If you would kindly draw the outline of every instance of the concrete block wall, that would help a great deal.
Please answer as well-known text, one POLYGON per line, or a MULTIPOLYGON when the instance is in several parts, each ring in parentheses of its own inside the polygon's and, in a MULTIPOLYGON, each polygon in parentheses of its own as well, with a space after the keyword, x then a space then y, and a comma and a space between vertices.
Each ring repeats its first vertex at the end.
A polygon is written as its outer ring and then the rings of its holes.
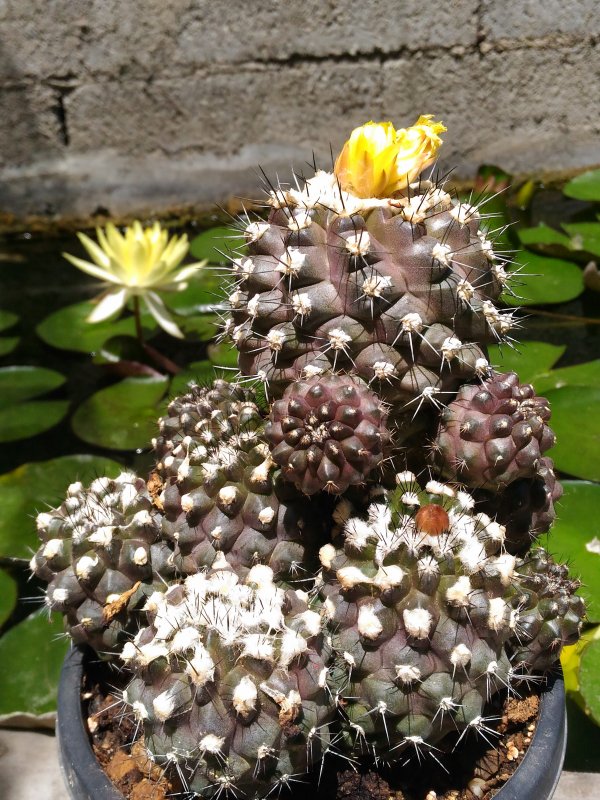
POLYGON ((470 177, 481 162, 494 162, 519 173, 580 168, 600 163, 600 21, 595 0, 304 0, 295 3, 275 0, 0 0, 0 211, 22 217, 34 214, 85 217, 102 210, 117 215, 166 212, 175 207, 202 207, 233 195, 256 196, 260 182, 256 166, 288 178, 291 165, 301 171, 315 152, 317 162, 326 166, 353 126, 370 119, 391 119, 397 125, 410 125, 419 113, 434 113, 448 125, 442 159, 460 177, 470 177))

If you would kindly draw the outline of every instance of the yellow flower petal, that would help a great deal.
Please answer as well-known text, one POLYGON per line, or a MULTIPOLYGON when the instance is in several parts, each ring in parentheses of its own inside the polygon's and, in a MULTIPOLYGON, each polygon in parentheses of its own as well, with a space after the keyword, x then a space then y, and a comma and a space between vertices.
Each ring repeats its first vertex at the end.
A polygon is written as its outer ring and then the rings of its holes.
POLYGON ((434 122, 432 115, 421 115, 412 128, 396 130, 391 122, 376 123, 371 121, 353 130, 336 161, 334 170, 342 189, 359 197, 388 197, 403 189, 419 175, 422 170, 433 163, 442 141, 439 134, 447 129, 441 122, 434 122))

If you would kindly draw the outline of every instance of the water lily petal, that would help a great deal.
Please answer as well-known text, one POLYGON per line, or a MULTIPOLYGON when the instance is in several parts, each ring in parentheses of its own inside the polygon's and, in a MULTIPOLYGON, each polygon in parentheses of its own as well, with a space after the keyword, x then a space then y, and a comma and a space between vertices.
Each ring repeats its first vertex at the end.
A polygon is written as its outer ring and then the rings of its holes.
POLYGON ((178 284, 188 280, 196 274, 196 272, 207 264, 207 259, 188 265, 180 269, 177 273, 170 276, 170 282, 178 284))
POLYGON ((71 255, 67 253, 63 253, 63 256, 71 263, 78 268, 90 275, 102 281, 113 283, 120 283, 111 272, 107 271, 92 263, 80 258, 71 255))
POLYGON ((128 290, 123 287, 118 289, 112 289, 100 297, 98 304, 87 318, 89 323, 100 322, 110 317, 125 306, 130 294, 128 290))
POLYGON ((95 264, 104 269, 109 269, 110 265, 110 257, 98 244, 85 234, 79 232, 77 235, 80 241, 85 248, 95 264))
POLYGON ((168 311, 162 299, 155 292, 146 292, 141 296, 153 317, 160 326, 168 333, 172 336, 178 338, 184 338, 183 332, 179 329, 171 315, 168 311))

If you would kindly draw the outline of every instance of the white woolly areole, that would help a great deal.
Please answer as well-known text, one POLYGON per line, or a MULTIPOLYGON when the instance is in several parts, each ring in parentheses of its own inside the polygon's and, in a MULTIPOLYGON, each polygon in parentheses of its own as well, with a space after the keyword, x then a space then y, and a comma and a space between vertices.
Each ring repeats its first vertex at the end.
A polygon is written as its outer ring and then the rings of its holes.
POLYGON ((174 714, 176 707, 176 700, 173 689, 171 688, 155 697, 153 701, 153 708, 155 716, 159 721, 164 722, 174 714))
POLYGON ((139 566, 145 566, 148 562, 148 554, 146 550, 143 546, 139 546, 134 552, 132 557, 133 563, 139 566))
POLYGON ((344 567, 336 572, 336 576, 343 589, 350 589, 361 584, 371 584, 372 582, 371 578, 360 570, 358 567, 352 566, 344 567))
POLYGON ((182 510, 187 513, 193 510, 194 504, 193 496, 188 493, 181 495, 180 503, 182 510))
POLYGON ((195 686, 201 688, 209 682, 214 681, 214 675, 215 665, 213 660, 208 651, 203 644, 199 643, 195 646, 193 657, 189 659, 186 665, 185 671, 195 686))
POLYGON ((516 557, 507 553, 504 553, 494 559, 492 563, 499 572, 501 580, 503 586, 509 586, 515 573, 516 557))
POLYGON ((450 655, 450 662, 456 667, 465 667, 469 662, 471 660, 472 654, 469 648, 465 644, 460 643, 453 648, 450 655))
POLYGON ((369 234, 366 230, 362 230, 355 233, 350 233, 345 240, 345 246, 352 256, 363 256, 368 254, 371 242, 369 234))
POLYGON ((328 338, 332 349, 337 350, 344 350, 347 344, 352 341, 351 336, 346 333, 342 328, 336 328, 329 331, 328 338))
POLYGON ((258 691, 256 686, 249 676, 244 676, 235 687, 232 698, 232 704, 237 713, 244 717, 246 717, 255 710, 258 696, 258 691))
POLYGON ((420 506, 420 500, 418 494, 415 492, 404 492, 401 497, 402 503, 409 506, 420 506))
POLYGON ((487 556, 483 545, 474 535, 465 541, 458 554, 458 557, 462 564, 464 569, 467 574, 472 574, 481 570, 487 561, 487 556))
POLYGON ((374 377, 379 380, 388 380, 396 374, 396 367, 391 362, 383 361, 377 361, 372 366, 374 377))
POLYGON ((454 498, 455 494, 454 490, 449 486, 436 480, 431 480, 427 482, 425 487, 425 491, 431 494, 439 496, 446 496, 450 498, 454 498))
POLYGON ((441 349, 442 355, 445 360, 449 361, 455 358, 459 355, 463 345, 462 341, 455 337, 448 337, 442 342, 441 349))
POLYGON ((454 584, 447 589, 446 594, 446 599, 449 604, 456 607, 468 607, 470 604, 469 596, 472 590, 472 586, 468 576, 460 576, 454 584))
POLYGON ((481 357, 476 359, 475 364, 475 372, 479 377, 486 378, 490 376, 491 370, 490 363, 485 358, 481 357))
POLYGON ((413 332, 418 333, 423 329, 424 324, 420 315, 415 312, 411 312, 401 317, 401 326, 403 331, 411 333, 413 332))
POLYGON ((325 544, 320 548, 319 553, 319 558, 320 562, 326 569, 330 569, 333 561, 336 555, 336 548, 331 544, 325 544))
POLYGON ((271 507, 266 507, 260 511, 258 515, 258 519, 261 524, 269 524, 272 522, 275 515, 275 510, 271 507))
POLYGON ((498 597, 489 599, 489 606, 487 623, 490 628, 496 632, 497 632, 508 624, 508 607, 503 598, 498 597))
POLYGON ((64 544, 63 540, 59 539, 50 539, 45 545, 42 551, 42 556, 48 560, 51 560, 63 554, 64 550, 64 544))
POLYGON ((321 631, 321 617, 319 613, 311 610, 306 610, 299 617, 302 622, 303 628, 309 637, 317 636, 321 631))
POLYGON ((242 656, 246 656, 260 660, 271 662, 274 657, 274 648, 270 637, 264 634, 249 634, 243 637, 243 647, 242 656))
POLYGON ((404 627, 409 635, 419 639, 428 638, 430 631, 433 620, 431 614, 427 609, 419 608, 413 609, 404 609, 403 614, 404 627))
POLYGON ((475 289, 471 283, 465 279, 462 279, 457 285, 456 293, 458 298, 467 304, 470 304, 470 302, 473 298, 475 294, 475 289))
POLYGON ((247 225, 244 232, 246 240, 250 243, 258 241, 270 228, 270 224, 262 221, 254 221, 247 225))
POLYGON ((203 754, 207 752, 213 754, 220 753, 225 742, 225 738, 216 736, 215 734, 207 734, 199 741, 198 746, 201 753, 203 754))
POLYGON ((416 475, 412 472, 407 470, 397 473, 396 472, 395 480, 396 484, 400 486, 403 485, 412 486, 417 483, 416 475))
POLYGON ((303 368, 302 373, 303 377, 308 378, 314 377, 323 373, 324 369, 321 367, 314 365, 307 365, 303 368))
POLYGON ((52 523, 53 517, 50 513, 46 512, 42 512, 37 515, 36 520, 36 527, 38 532, 42 532, 46 530, 48 526, 52 523))
POLYGON ((361 287, 363 292, 366 297, 375 298, 380 298, 386 290, 392 287, 392 281, 389 276, 371 275, 364 280, 361 287))
POLYGON ((294 277, 298 275, 305 263, 306 259, 306 255, 301 252, 298 248, 293 247, 289 247, 280 258, 276 270, 284 274, 284 275, 294 277))
POLYGON ((445 266, 449 266, 450 264, 452 249, 447 245, 438 242, 433 246, 432 251, 432 258, 438 261, 445 266))
POLYGON ((449 209, 449 214, 462 225, 467 223, 472 220, 479 220, 480 216, 477 207, 461 202, 449 209))
POLYGON ((248 585, 254 585, 259 589, 273 586, 274 574, 272 568, 263 564, 255 564, 249 571, 244 582, 248 585))
POLYGON ((67 496, 75 496, 83 492, 84 488, 82 483, 78 481, 79 482, 74 482, 69 485, 67 489, 67 496))
POLYGON ((265 339, 270 350, 274 352, 280 352, 285 344, 286 336, 282 330, 273 329, 266 335, 265 339))
POLYGON ((378 587, 380 590, 384 591, 401 585, 405 575, 405 573, 403 569, 397 565, 393 565, 380 566, 373 581, 374 585, 378 587))
POLYGON ((189 650, 195 648, 200 642, 200 636, 199 632, 195 627, 188 626, 177 631, 172 640, 170 646, 171 652, 180 653, 184 653, 189 650))
POLYGON ((147 707, 140 701, 134 701, 131 705, 132 711, 135 717, 139 721, 143 721, 149 718, 149 713, 147 707))
POLYGON ((69 597, 69 593, 67 589, 63 588, 55 588, 52 592, 52 602, 61 604, 66 602, 69 597))
POLYGON ((308 294, 306 293, 297 293, 292 296, 291 301, 292 307, 295 313, 302 317, 309 316, 312 310, 312 303, 308 294))
POLYGON ((238 491, 236 487, 231 485, 226 485, 219 490, 218 495, 219 500, 227 507, 231 507, 236 501, 238 495, 238 491))
POLYGON ((114 526, 102 526, 94 530, 96 531, 88 536, 88 541, 97 544, 102 547, 109 547, 112 543, 114 531, 114 526))
POLYGON ((299 210, 295 210, 288 220, 288 228, 295 230, 304 229, 308 227, 312 224, 312 219, 309 212, 306 210, 301 209, 299 210))
POLYGON ((357 625, 359 634, 367 639, 374 640, 381 634, 383 627, 381 622, 377 616, 373 604, 365 604, 360 607, 358 617, 357 625))
POLYGON ((306 640, 301 635, 294 631, 286 631, 281 640, 280 658, 279 663, 281 667, 286 668, 290 665, 293 660, 304 653, 308 647, 306 640))
POLYGON ((352 518, 347 521, 345 525, 345 540, 347 544, 360 551, 366 547, 369 541, 375 538, 374 532, 370 526, 363 520, 359 518, 352 518))
POLYGON ((420 680, 421 676, 421 671, 417 666, 407 665, 395 665, 396 677, 401 683, 407 685, 420 680))
POLYGON ((459 491, 455 494, 457 499, 459 507, 465 510, 470 510, 474 508, 475 502, 473 497, 464 491, 459 491))
POLYGON ((97 555, 93 557, 87 556, 81 557, 76 563, 75 568, 75 572, 78 578, 85 581, 89 579, 93 570, 99 564, 99 559, 97 555))

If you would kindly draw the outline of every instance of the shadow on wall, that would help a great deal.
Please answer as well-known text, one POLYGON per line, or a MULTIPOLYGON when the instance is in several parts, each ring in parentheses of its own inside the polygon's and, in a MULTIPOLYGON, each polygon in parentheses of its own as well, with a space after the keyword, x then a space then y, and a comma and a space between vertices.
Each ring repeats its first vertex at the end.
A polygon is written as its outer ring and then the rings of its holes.
POLYGON ((0 87, 0 170, 4 171, 5 178, 0 184, 0 213, 9 215, 18 213, 23 204, 29 204, 27 188, 35 183, 35 193, 39 199, 37 213, 51 216, 55 211, 52 198, 61 195, 65 188, 63 180, 57 173, 54 158, 64 156, 69 140, 65 119, 64 99, 70 90, 67 79, 49 77, 41 82, 35 82, 21 74, 0 40, 0 73, 2 80, 0 87), (13 184, 10 180, 11 168, 19 168, 20 179, 13 184), (31 159, 31 153, 35 153, 35 165, 31 159), (23 174, 28 175, 29 180, 23 181, 23 174))

